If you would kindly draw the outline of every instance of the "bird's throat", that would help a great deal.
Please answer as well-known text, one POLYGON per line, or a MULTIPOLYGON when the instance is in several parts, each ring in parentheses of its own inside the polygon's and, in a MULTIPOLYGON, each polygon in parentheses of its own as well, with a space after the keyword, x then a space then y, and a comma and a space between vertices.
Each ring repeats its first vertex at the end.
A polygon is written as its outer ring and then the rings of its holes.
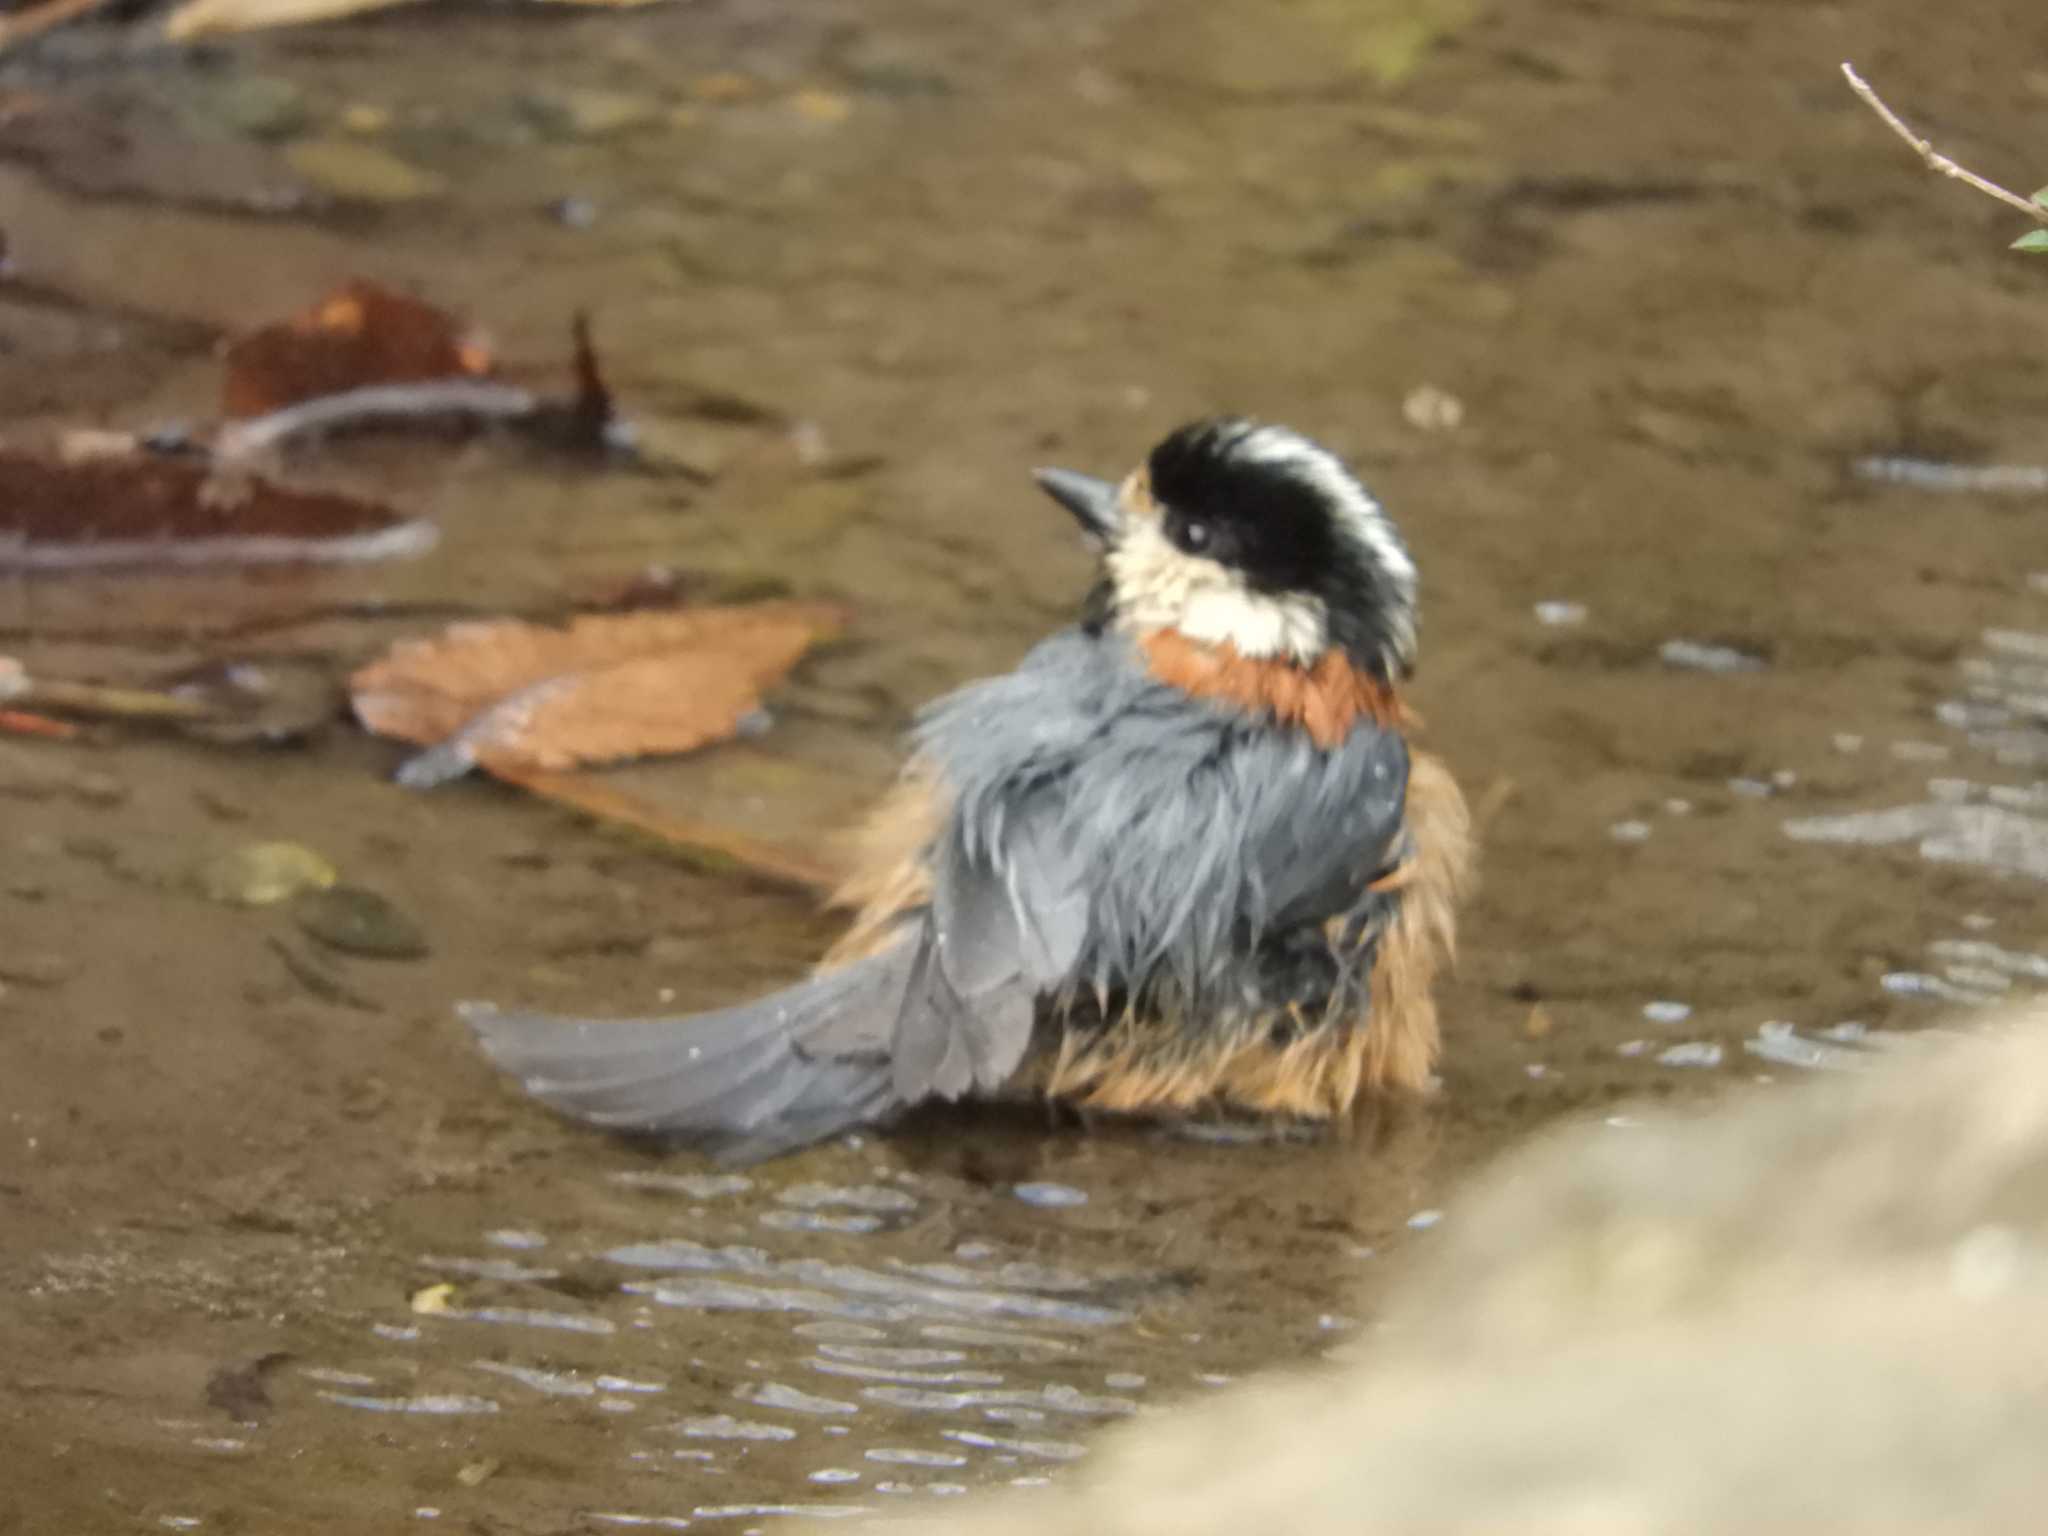
POLYGON ((1407 708, 1391 687, 1355 665, 1337 647, 1328 648, 1313 664, 1305 665, 1286 658, 1246 658, 1231 645, 1199 642, 1169 628, 1143 634, 1138 641, 1150 675, 1190 695, 1226 703, 1248 713, 1302 729, 1324 750, 1337 746, 1363 721, 1394 729, 1410 723, 1407 708))

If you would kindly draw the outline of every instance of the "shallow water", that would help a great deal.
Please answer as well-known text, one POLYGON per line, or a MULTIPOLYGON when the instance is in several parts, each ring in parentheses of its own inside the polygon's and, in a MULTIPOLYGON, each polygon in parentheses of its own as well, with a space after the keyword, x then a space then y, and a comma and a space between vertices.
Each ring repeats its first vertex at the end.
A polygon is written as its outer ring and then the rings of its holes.
POLYGON ((1627 1135, 1632 1101, 1855 1065, 1971 1002, 2042 984, 2048 599, 2038 497, 1860 479, 1861 457, 2042 458, 2041 284, 1996 208, 1922 172, 1838 85, 1844 55, 1963 160, 2024 186, 2048 89, 2009 64, 2048 51, 2048 22, 2015 0, 1950 30, 1911 4, 1400 5, 1057 3, 1007 11, 875 0, 857 7, 729 3, 575 17, 429 13, 240 42, 199 61, 132 53, 83 31, 1 65, 0 212, 16 274, 0 290, 0 398, 10 429, 203 420, 215 401, 214 340, 361 275, 416 288, 487 325, 504 355, 545 375, 583 305, 654 468, 593 470, 507 443, 335 444, 288 467, 435 518, 439 546, 405 564, 256 574, 0 576, 0 649, 47 670, 130 678, 199 659, 297 657, 337 674, 393 639, 466 614, 566 612, 666 565, 697 595, 790 591, 850 601, 855 627, 778 698, 767 735, 631 778, 751 833, 806 850, 887 779, 896 731, 921 698, 1011 659, 1074 607, 1087 563, 1024 472, 1045 461, 1111 474, 1174 421, 1223 407, 1289 420, 1352 454, 1410 535, 1427 582, 1421 712, 1485 819, 1485 884, 1470 911, 1438 1096, 1315 1145, 1000 1116, 938 1116, 736 1176, 562 1126, 494 1079, 449 1010, 474 995, 601 1013, 711 1004, 794 974, 832 932, 802 897, 611 834, 489 784, 395 788, 400 751, 336 726, 305 749, 260 753, 109 733, 68 745, 0 739, 0 1527, 258 1529, 330 1522, 749 1529, 780 1509, 870 1508, 1060 1472, 1106 1423, 1370 1336, 1378 1278, 1456 1213, 1457 1175, 1562 1113, 1593 1113, 1627 1135), (191 876, 225 849, 278 837, 306 843, 423 926, 432 953, 415 962, 319 957, 285 914, 208 903, 191 876), (339 176, 297 146, 361 141, 426 174, 386 203, 260 214, 339 176), (116 153, 86 127, 124 113, 185 154, 116 153))

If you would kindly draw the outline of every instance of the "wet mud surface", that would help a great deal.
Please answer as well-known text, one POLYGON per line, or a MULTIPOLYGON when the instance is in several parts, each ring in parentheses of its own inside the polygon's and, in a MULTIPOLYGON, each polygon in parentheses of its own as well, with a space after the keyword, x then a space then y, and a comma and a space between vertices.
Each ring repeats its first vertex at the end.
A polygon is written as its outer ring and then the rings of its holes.
POLYGON ((784 1507, 881 1508, 1058 1472, 1102 1424, 1370 1332, 1373 1297, 1479 1161, 1551 1121, 1836 1065, 2042 975, 2048 602, 2038 497, 1859 482, 1861 455, 2033 462, 2048 454, 2039 336, 2048 291, 1995 206, 1923 173, 1838 82, 1846 56, 1957 157, 2015 185, 2037 182, 2048 22, 2019 2, 1980 9, 1962 30, 1912 4, 1059 4, 1007 10, 892 4, 715 4, 580 18, 418 13, 173 58, 77 33, 4 64, 0 135, 0 403, 9 432, 204 420, 216 408, 215 344, 358 275, 416 289, 489 327, 505 357, 549 365, 583 306, 656 468, 594 469, 503 442, 341 443, 291 460, 293 476, 431 516, 441 540, 416 560, 300 571, 0 575, 0 650, 47 670, 127 682, 207 660, 288 660, 335 679, 394 639, 467 614, 564 615, 665 565, 692 595, 790 594, 849 602, 853 629, 798 670, 769 735, 635 774, 750 833, 809 849, 888 778, 896 732, 923 697, 1008 662, 1074 608, 1087 561, 1024 472, 1045 461, 1110 474, 1177 420, 1231 408, 1293 423, 1352 455, 1408 533, 1426 578, 1420 712, 1484 818, 1484 876, 1448 995, 1441 1093, 1321 1144, 1245 1144, 1012 1114, 939 1116, 735 1176, 558 1124, 493 1078, 450 1010, 479 995, 592 1013, 709 1005, 789 977, 833 932, 806 897, 606 831, 485 782, 411 794, 388 781, 403 752, 337 723, 301 748, 266 751, 107 731, 74 742, 0 741, 0 1530, 754 1527, 784 1507), (196 873, 241 845, 297 841, 417 925, 424 957, 339 954, 293 915, 209 901, 196 873))

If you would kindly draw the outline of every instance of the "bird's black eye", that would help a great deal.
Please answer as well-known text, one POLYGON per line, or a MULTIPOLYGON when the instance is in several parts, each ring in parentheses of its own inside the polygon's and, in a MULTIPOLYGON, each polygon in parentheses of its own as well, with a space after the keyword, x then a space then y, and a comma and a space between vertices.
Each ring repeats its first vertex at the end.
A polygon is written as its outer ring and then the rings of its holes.
POLYGON ((1208 548, 1211 541, 1210 529, 1205 522, 1189 519, 1179 523, 1177 541, 1181 548, 1190 553, 1200 553, 1208 548))

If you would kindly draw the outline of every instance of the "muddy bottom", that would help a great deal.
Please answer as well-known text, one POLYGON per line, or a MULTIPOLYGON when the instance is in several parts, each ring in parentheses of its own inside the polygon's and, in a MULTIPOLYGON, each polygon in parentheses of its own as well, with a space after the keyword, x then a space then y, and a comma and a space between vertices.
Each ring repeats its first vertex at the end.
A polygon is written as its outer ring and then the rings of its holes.
POLYGON ((833 931, 805 895, 612 833, 488 782, 410 793, 388 779, 402 752, 337 722, 294 749, 227 748, 126 731, 0 747, 0 1530, 751 1527, 787 1508, 872 1509, 1060 1474, 1105 1424, 1370 1334, 1380 1279, 1435 1226, 1465 1169, 1566 1113, 1628 1125, 1631 1103, 1859 1064, 1895 1037, 2042 978, 2048 605, 2038 497, 1858 480, 1865 454, 2029 462, 2048 454, 2038 342, 2048 269, 2003 250, 2015 230, 1995 205, 1925 174, 1839 84, 1844 56, 1966 163, 2030 187, 2048 90, 2011 61, 2048 56, 2048 18, 2013 0, 1952 28, 1914 4, 1330 5, 734 3, 581 16, 419 12, 173 56, 79 30, 0 64, 1 398, 9 433, 202 421, 217 407, 216 343, 358 275, 417 290, 484 324, 515 363, 558 369, 572 312, 591 308, 613 387, 651 450, 640 469, 571 463, 504 439, 325 445, 283 471, 433 519, 439 545, 411 561, 300 571, 0 575, 0 650, 50 672, 127 682, 205 660, 289 661, 334 680, 393 640, 469 614, 565 615, 667 568, 689 596, 789 593, 850 603, 852 632, 801 667, 767 736, 636 773, 671 802, 803 851, 886 781, 908 712, 946 685, 1006 665, 1075 608, 1087 561, 1025 474, 1040 462, 1114 474, 1171 424, 1222 408, 1288 421, 1352 456, 1410 536, 1426 580, 1420 712, 1484 818, 1484 883, 1466 922, 1438 1094, 1318 1143, 1264 1143, 1020 1116, 939 1115, 736 1175, 562 1125, 496 1080, 450 1011, 468 996, 595 1013, 703 1007, 790 977, 833 931), (307 846, 417 925, 428 953, 403 960, 333 953, 293 913, 209 900, 197 873, 240 846, 283 838, 307 846))

